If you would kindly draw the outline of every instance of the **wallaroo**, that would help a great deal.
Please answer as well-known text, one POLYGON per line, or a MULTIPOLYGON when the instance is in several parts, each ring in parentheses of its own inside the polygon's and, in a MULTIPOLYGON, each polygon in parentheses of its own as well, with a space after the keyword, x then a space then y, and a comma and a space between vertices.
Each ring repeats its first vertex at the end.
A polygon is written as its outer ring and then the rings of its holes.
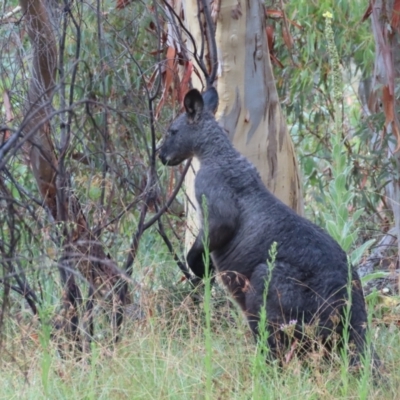
MULTIPOLYGON (((348 263, 347 256, 338 243, 319 227, 298 215, 274 196, 264 185, 255 167, 233 147, 228 137, 213 115, 218 103, 218 94, 213 87, 202 96, 195 88, 189 91, 184 100, 185 112, 172 123, 160 148, 159 156, 163 164, 171 166, 177 165, 191 157, 197 157, 201 164, 195 179, 195 191, 197 202, 200 206, 205 195, 208 211, 208 221, 202 221, 203 226, 208 223, 208 241, 212 262, 224 283, 247 317, 251 329, 257 337, 259 326, 259 315, 263 302, 265 282, 269 282, 266 300, 268 343, 272 357, 282 356, 293 338, 287 337, 282 327, 295 321, 295 339, 303 340, 306 325, 315 326, 322 342, 329 343, 333 333, 341 339, 345 330, 345 316, 347 315, 350 341, 355 349, 351 357, 351 364, 359 364, 359 356, 366 353, 366 336, 367 316, 363 292, 358 274, 348 263), (269 249, 275 241, 277 245, 275 260, 271 275, 268 266, 269 249)), ((205 268, 203 263, 204 245, 204 230, 202 228, 187 256, 188 265, 199 278, 204 276, 205 268)), ((379 365, 379 359, 373 355, 375 365, 379 365)))

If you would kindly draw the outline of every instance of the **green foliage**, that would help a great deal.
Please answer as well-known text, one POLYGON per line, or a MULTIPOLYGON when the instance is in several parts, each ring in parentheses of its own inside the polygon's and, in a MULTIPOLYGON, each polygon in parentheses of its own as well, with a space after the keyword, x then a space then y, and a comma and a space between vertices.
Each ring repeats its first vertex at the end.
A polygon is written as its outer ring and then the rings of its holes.
MULTIPOLYGON (((288 19, 294 23, 288 22, 289 32, 293 40, 293 46, 288 48, 285 41, 285 25, 282 20, 275 21, 267 20, 267 24, 272 24, 276 27, 275 40, 275 55, 283 64, 283 69, 275 68, 274 72, 281 99, 288 118, 291 133, 301 163, 306 202, 306 212, 321 225, 326 225, 323 212, 337 213, 337 209, 332 209, 325 202, 325 195, 338 175, 334 177, 330 168, 331 164, 338 161, 346 164, 347 168, 337 185, 343 188, 343 178, 353 195, 351 199, 345 198, 348 208, 364 211, 361 219, 355 224, 364 228, 358 238, 357 246, 371 238, 371 228, 381 221, 379 210, 385 206, 384 185, 393 173, 393 169, 389 167, 385 152, 387 137, 378 143, 373 131, 377 131, 383 126, 383 115, 367 116, 362 114, 361 94, 359 87, 365 79, 372 75, 375 55, 374 42, 369 19, 363 22, 362 18, 369 4, 368 0, 344 1, 321 0, 312 2, 300 0, 284 2, 284 8, 288 19), (336 50, 337 54, 335 63, 340 65, 339 70, 334 68, 330 62, 328 43, 325 32, 324 14, 328 11, 332 14, 332 33, 331 44, 336 50), (331 78, 335 73, 340 75, 342 83, 342 95, 339 101, 342 112, 335 113, 334 83, 331 78), (340 160, 333 159, 340 154, 334 149, 331 135, 341 135, 340 147, 343 153, 340 160), (337 125, 338 118, 343 119, 343 124, 337 125)), ((331 226, 330 230, 337 239, 339 232, 331 226)), ((345 218, 344 205, 340 211, 345 218)), ((391 215, 385 215, 390 219, 391 215)))
POLYGON ((205 251, 203 258, 205 267, 204 288, 204 300, 205 324, 204 333, 205 331, 205 347, 206 353, 204 358, 206 374, 206 385, 205 396, 206 400, 212 400, 212 380, 213 376, 212 353, 211 319, 211 291, 212 277, 210 271, 209 235, 208 216, 208 207, 206 198, 203 194, 202 201, 202 205, 204 225, 203 228, 204 233, 203 244, 205 251))
MULTIPOLYGON (((325 36, 328 43, 328 51, 331 62, 333 95, 334 121, 334 132, 330 136, 330 142, 332 150, 332 162, 328 164, 332 175, 332 179, 328 187, 328 192, 325 201, 332 213, 324 212, 323 214, 328 232, 342 247, 347 253, 355 243, 357 237, 358 229, 355 224, 364 210, 359 210, 355 212, 350 216, 348 211, 354 202, 355 194, 355 187, 349 179, 351 173, 351 169, 346 156, 344 142, 342 133, 344 128, 342 115, 346 115, 342 107, 343 94, 342 89, 343 85, 342 78, 340 71, 339 59, 334 39, 334 35, 331 22, 332 14, 328 12, 324 14, 326 21, 325 32, 325 36)), ((369 240, 352 253, 349 260, 350 265, 355 265, 359 262, 364 251, 368 249, 373 243, 373 240, 369 240)), ((349 271, 349 282, 351 282, 351 274, 349 271)), ((349 295, 351 291, 349 288, 349 295)))
MULTIPOLYGON (((354 244, 358 230, 356 223, 361 214, 361 209, 350 217, 348 210, 355 196, 353 184, 347 184, 351 170, 348 166, 342 138, 343 124, 342 116, 344 112, 342 108, 343 86, 337 51, 334 41, 334 35, 331 23, 332 14, 327 11, 324 15, 326 21, 325 32, 331 64, 334 93, 333 99, 334 103, 334 113, 335 133, 331 135, 332 159, 330 166, 333 180, 330 182, 326 201, 334 213, 324 213, 327 230, 347 253, 354 244)), ((348 300, 344 309, 342 335, 343 339, 341 372, 342 388, 341 395, 347 398, 349 390, 349 342, 352 296, 353 274, 352 266, 359 262, 362 255, 374 241, 369 240, 350 254, 348 265, 348 277, 347 292, 348 300)), ((371 355, 364 359, 365 366, 362 371, 360 383, 360 390, 361 398, 365 398, 366 392, 366 383, 370 377, 370 372, 371 355)))
POLYGON ((50 395, 49 388, 49 375, 51 367, 52 360, 50 348, 51 333, 51 329, 50 320, 51 316, 46 311, 42 310, 39 314, 41 318, 41 331, 39 334, 39 340, 42 350, 42 355, 41 366, 42 374, 41 379, 44 393, 47 398, 50 395))
POLYGON ((266 363, 266 357, 268 357, 269 348, 268 343, 269 332, 267 328, 267 298, 269 290, 277 253, 277 243, 273 242, 269 252, 269 257, 267 261, 268 269, 268 275, 266 279, 263 295, 263 302, 260 311, 260 317, 258 325, 258 331, 259 335, 256 349, 253 361, 252 372, 252 382, 253 389, 252 398, 262 398, 263 388, 264 387, 263 383, 267 378, 270 371, 266 363))

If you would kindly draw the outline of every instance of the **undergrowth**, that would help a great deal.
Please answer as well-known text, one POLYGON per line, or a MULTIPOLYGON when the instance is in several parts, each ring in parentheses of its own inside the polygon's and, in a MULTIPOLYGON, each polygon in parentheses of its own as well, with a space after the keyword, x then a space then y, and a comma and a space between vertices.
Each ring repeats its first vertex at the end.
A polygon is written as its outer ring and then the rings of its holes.
POLYGON ((202 306, 193 303, 192 297, 184 296, 179 307, 175 307, 176 294, 165 290, 149 295, 144 312, 144 317, 126 322, 122 339, 116 346, 109 346, 99 339, 93 342, 90 355, 83 355, 79 361, 68 353, 60 353, 55 341, 50 338, 47 324, 41 325, 34 321, 27 325, 14 325, 14 329, 7 329, 8 337, 4 342, 0 376, 0 399, 202 399, 206 397, 213 399, 333 399, 344 398, 395 399, 400 382, 400 334, 395 326, 375 323, 371 332, 372 340, 385 364, 385 384, 375 383, 371 379, 365 382, 360 374, 348 372, 343 383, 343 361, 339 354, 334 354, 328 363, 317 350, 311 353, 302 361, 295 357, 281 367, 274 363, 260 363, 256 345, 244 319, 236 306, 232 304, 222 291, 214 289, 210 301, 209 325, 211 341, 207 343, 204 328, 207 317, 202 306), (342 396, 344 382, 347 386, 347 397, 342 396), (207 389, 208 377, 211 383, 207 389))

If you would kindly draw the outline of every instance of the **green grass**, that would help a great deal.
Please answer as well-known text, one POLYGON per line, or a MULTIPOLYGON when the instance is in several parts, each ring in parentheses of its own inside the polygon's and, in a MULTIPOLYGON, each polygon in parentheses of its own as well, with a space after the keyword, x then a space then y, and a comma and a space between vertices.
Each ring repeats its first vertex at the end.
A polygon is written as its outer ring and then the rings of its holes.
POLYGON ((54 341, 47 341, 38 323, 34 321, 24 326, 15 324, 12 329, 5 330, 7 337, 3 344, 0 372, 0 399, 199 399, 205 399, 207 380, 211 374, 211 392, 208 397, 212 399, 379 399, 396 399, 400 382, 400 334, 395 326, 375 326, 372 332, 372 339, 385 364, 387 381, 385 385, 374 385, 370 379, 362 385, 362 378, 355 374, 348 374, 344 383, 341 366, 342 360, 338 354, 331 363, 323 360, 316 354, 310 354, 305 365, 295 358, 281 369, 274 365, 263 365, 264 371, 254 371, 254 363, 257 352, 256 346, 244 320, 236 308, 223 301, 223 296, 215 294, 211 308, 210 328, 212 333, 211 354, 211 372, 205 361, 208 352, 204 332, 205 313, 201 305, 195 307, 187 296, 179 307, 169 308, 168 304, 163 309, 155 305, 168 303, 171 296, 164 290, 161 294, 148 297, 147 316, 151 309, 154 316, 127 323, 124 329, 123 339, 113 348, 100 341, 92 345, 92 355, 77 361, 71 357, 61 358, 54 341), (215 306, 215 297, 222 298, 222 305, 215 306), (348 391, 343 395, 344 384, 348 391), (253 393, 255 386, 258 394, 253 393), (258 379, 256 386, 253 379, 258 379))

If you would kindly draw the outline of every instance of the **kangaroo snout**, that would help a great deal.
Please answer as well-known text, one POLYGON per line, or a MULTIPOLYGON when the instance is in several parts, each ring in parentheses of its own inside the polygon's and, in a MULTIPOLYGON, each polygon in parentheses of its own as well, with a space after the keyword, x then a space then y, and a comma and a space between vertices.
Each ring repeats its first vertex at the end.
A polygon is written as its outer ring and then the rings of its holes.
POLYGON ((167 165, 167 160, 165 156, 161 151, 160 149, 158 156, 163 165, 167 165))

